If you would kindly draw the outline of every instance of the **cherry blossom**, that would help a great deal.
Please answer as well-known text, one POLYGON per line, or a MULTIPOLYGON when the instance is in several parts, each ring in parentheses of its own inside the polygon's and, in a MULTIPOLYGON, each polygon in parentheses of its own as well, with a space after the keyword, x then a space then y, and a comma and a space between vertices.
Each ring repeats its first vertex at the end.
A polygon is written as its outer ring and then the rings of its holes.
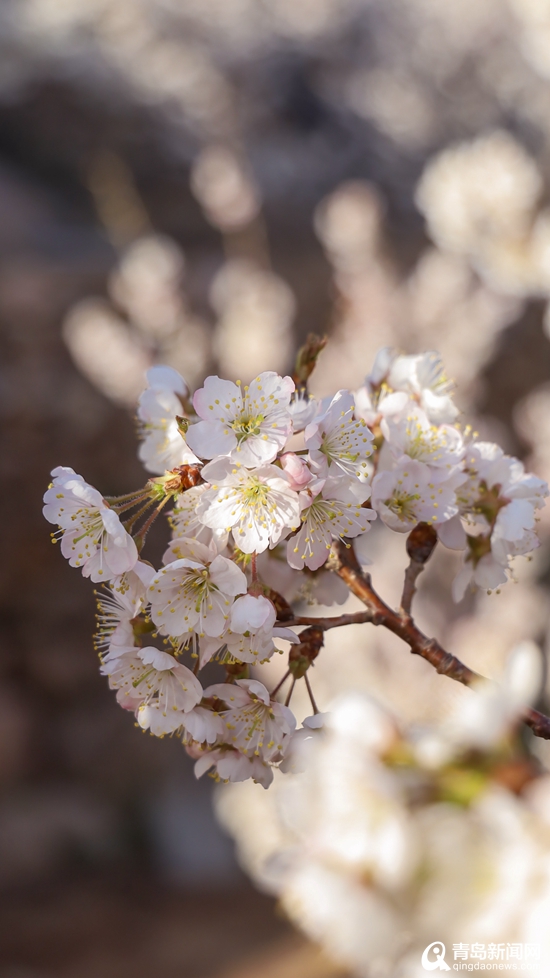
MULTIPOLYGON (((343 479, 329 477, 322 486, 321 493, 302 510, 302 525, 298 533, 289 540, 287 546, 287 559, 290 566, 299 569, 305 566, 312 570, 316 570, 324 564, 328 558, 333 539, 348 537, 352 538, 370 530, 370 521, 377 517, 373 509, 361 506, 370 495, 370 486, 365 486, 358 481, 349 483, 343 479)), ((307 493, 303 493, 303 498, 307 497, 307 493)))
MULTIPOLYGON (((400 819, 396 798, 387 796, 384 766, 400 736, 396 726, 371 704, 349 698, 329 716, 319 714, 316 699, 322 700, 323 686, 316 690, 313 672, 327 629, 373 619, 378 597, 362 570, 384 549, 386 530, 410 534, 401 612, 394 612, 381 600, 376 620, 412 644, 415 625, 411 610, 417 578, 437 541, 461 553, 461 563, 451 591, 459 601, 469 586, 498 591, 514 570, 513 560, 539 546, 535 529, 549 486, 496 446, 457 423, 451 385, 437 353, 406 355, 385 347, 356 395, 345 389, 320 401, 309 395, 306 385, 315 359, 307 356, 297 360, 298 392, 292 379, 267 370, 246 386, 211 376, 195 394, 193 413, 185 380, 170 367, 151 367, 138 409, 143 439, 139 457, 156 476, 132 493, 105 498, 70 467, 57 467, 44 498, 44 516, 59 527, 62 554, 86 576, 106 584, 99 594, 96 641, 102 668, 120 706, 134 714, 140 727, 159 737, 176 732, 195 764, 197 778, 208 770, 219 780, 235 782, 251 779, 266 787, 288 772, 309 778, 317 757, 328 758, 332 781, 323 802, 332 830, 308 825, 306 835, 327 856, 332 874, 336 865, 358 867, 375 885, 394 886, 398 875, 411 870, 402 848, 408 832, 400 819), (159 570, 140 557, 152 523, 167 514, 172 533, 159 570), (374 807, 357 821, 354 815, 359 782, 366 775, 357 751, 374 753, 370 788, 374 807), (320 618, 302 606, 343 604, 352 592, 368 609, 320 618), (293 695, 302 716, 302 695, 309 699, 313 713, 296 733, 296 719, 289 706, 293 695), (286 672, 276 670, 277 640, 291 643, 286 672), (221 679, 204 689, 197 676, 206 664, 221 679), (340 837, 340 825, 350 823, 353 851, 340 837), (366 537, 377 514, 384 527, 366 537), (165 649, 147 645, 161 636, 165 649), (378 831, 380 811, 387 825, 378 831), (268 676, 270 693, 259 677, 268 676)), ((496 698, 488 692, 480 709, 505 734, 531 699, 516 700, 508 691, 496 698)), ((444 651, 434 642, 415 650, 437 665, 444 651)), ((452 676, 458 678, 455 658, 448 656, 452 676)))
POLYGON ((451 398, 454 386, 447 376, 440 356, 437 352, 432 351, 411 356, 397 356, 391 363, 387 376, 387 385, 395 391, 404 391, 416 398, 431 422, 436 424, 453 422, 459 413, 451 398))
POLYGON ((409 401, 403 411, 397 416, 391 415, 382 419, 380 427, 393 456, 397 459, 404 455, 434 467, 451 469, 460 463, 465 453, 465 448, 461 434, 457 429, 445 424, 437 425, 430 423, 424 411, 413 402, 409 401))
POLYGON ((138 412, 142 442, 138 454, 147 471, 157 474, 184 464, 194 464, 199 461, 187 445, 178 425, 176 418, 184 413, 179 395, 188 397, 188 389, 183 379, 178 372, 168 367, 152 367, 146 374, 148 386, 139 397, 138 412))
POLYGON ((197 758, 195 765, 195 776, 199 778, 213 767, 218 780, 235 783, 250 779, 266 788, 273 782, 273 770, 259 757, 246 755, 235 749, 224 746, 220 748, 208 749, 192 746, 187 748, 188 753, 197 758))
POLYGON ((212 555, 207 549, 201 547, 203 560, 179 559, 164 566, 153 579, 148 590, 152 618, 163 634, 174 636, 185 636, 192 632, 213 637, 220 636, 226 628, 232 602, 235 596, 246 592, 247 584, 245 574, 234 562, 220 555, 208 562, 212 555))
POLYGON ((177 729, 182 725, 183 715, 197 705, 202 697, 202 686, 190 670, 167 653, 152 647, 135 648, 119 655, 108 655, 102 664, 101 673, 109 677, 109 687, 118 690, 122 697, 136 701, 136 713, 138 722, 143 729, 150 729, 154 735, 161 736, 177 729))
POLYGON ((44 496, 43 514, 49 522, 58 525, 61 533, 61 551, 72 567, 81 567, 83 576, 95 582, 111 580, 132 569, 137 562, 138 554, 134 541, 124 528, 119 517, 97 490, 87 483, 69 467, 58 467, 52 471, 53 483, 44 496))
POLYGON ((288 406, 295 386, 290 377, 283 378, 271 370, 262 373, 248 385, 235 384, 217 377, 208 377, 203 388, 196 391, 193 401, 197 414, 202 420, 190 428, 187 434, 188 445, 202 458, 207 459, 227 455, 242 465, 252 467, 271 462, 284 445, 292 431, 292 421, 288 406))
POLYGON ((433 470, 420 462, 408 458, 399 462, 394 470, 379 472, 372 481, 372 506, 386 525, 399 532, 406 532, 419 522, 442 523, 458 513, 455 489, 447 482, 439 483, 435 481, 433 470))
POLYGON ((354 415, 355 403, 353 395, 347 391, 338 391, 324 414, 305 428, 305 443, 310 452, 310 459, 320 467, 321 475, 324 471, 334 476, 338 472, 363 479, 367 478, 369 474, 367 458, 372 454, 373 435, 362 418, 356 419, 354 415))
POLYGON ((282 758, 296 723, 294 716, 288 707, 270 700, 269 693, 263 684, 255 680, 246 680, 242 679, 231 685, 225 684, 216 684, 207 688, 204 693, 205 697, 215 696, 226 704, 226 709, 219 711, 226 728, 226 742, 247 756, 258 756, 268 763, 282 758))
POLYGON ((263 465, 251 471, 224 458, 207 464, 202 471, 203 478, 212 484, 202 495, 197 506, 197 515, 203 524, 215 530, 231 530, 235 545, 245 553, 260 553, 269 547, 275 546, 284 534, 298 526, 300 522, 300 507, 298 494, 290 487, 289 480, 283 470, 273 465, 263 465))
POLYGON ((135 639, 133 621, 146 606, 146 591, 155 573, 154 567, 138 560, 133 569, 112 582, 110 586, 97 593, 97 632, 95 638, 95 647, 102 654, 110 653, 119 654, 134 647, 135 639))

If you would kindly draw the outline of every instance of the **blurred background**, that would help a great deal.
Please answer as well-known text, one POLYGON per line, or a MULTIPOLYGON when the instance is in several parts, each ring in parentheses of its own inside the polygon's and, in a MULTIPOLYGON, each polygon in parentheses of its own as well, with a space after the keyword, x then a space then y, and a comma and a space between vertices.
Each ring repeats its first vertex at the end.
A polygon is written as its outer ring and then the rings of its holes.
MULTIPOLYGON (((438 349, 455 381, 465 419, 549 479, 550 436, 550 0, 197 0, 0 0, 0 286, 3 531, 0 686, 0 978, 140 978, 283 974, 300 978, 337 974, 339 969, 294 933, 271 899, 252 890, 213 814, 210 781, 196 783, 179 742, 144 737, 116 704, 99 674, 91 642, 95 608, 89 587, 51 545, 40 502, 53 465, 71 465, 104 493, 125 493, 145 481, 136 456, 134 409, 147 367, 157 361, 175 366, 194 387, 211 371, 250 379, 261 369, 290 370, 296 349, 310 330, 330 337, 312 384, 317 395, 360 385, 379 346, 392 345, 409 352, 438 349)), ((477 595, 452 608, 447 590, 456 568, 452 555, 440 553, 423 581, 418 619, 474 668, 496 676, 515 641, 529 637, 546 646, 550 568, 545 544, 502 599, 477 595)), ((407 720, 437 718, 456 694, 422 662, 410 662, 392 637, 348 630, 344 645, 349 657, 334 680, 334 644, 315 671, 321 709, 334 688, 366 687, 407 720)), ((381 555, 374 579, 390 603, 398 600, 405 545, 373 533, 372 556, 381 555)), ((253 832, 236 803, 229 818, 234 834, 253 832)), ((161 558, 162 532, 153 541, 150 559, 161 558)))

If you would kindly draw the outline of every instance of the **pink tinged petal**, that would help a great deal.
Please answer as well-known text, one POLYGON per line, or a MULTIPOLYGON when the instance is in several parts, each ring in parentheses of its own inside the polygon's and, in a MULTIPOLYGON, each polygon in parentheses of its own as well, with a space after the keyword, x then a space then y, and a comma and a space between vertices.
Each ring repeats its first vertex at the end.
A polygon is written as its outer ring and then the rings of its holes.
POLYGON ((205 380, 204 387, 195 392, 193 403, 198 416, 207 422, 226 420, 233 417, 242 410, 242 394, 239 386, 227 380, 223 380, 216 376, 210 376, 205 380))
POLYGON ((224 639, 219 636, 215 637, 205 635, 200 637, 199 642, 199 665, 201 669, 210 661, 223 645, 224 639))
POLYGON ((213 744, 223 736, 225 732, 225 726, 220 716, 212 711, 198 706, 184 715, 183 724, 186 731, 194 742, 201 743, 213 744))
POLYGON ((303 488, 312 481, 313 476, 305 460, 299 456, 293 453, 286 453, 281 456, 281 464, 288 478, 291 488, 297 491, 303 488))
POLYGON ((213 638, 219 638, 226 628, 230 602, 224 595, 211 592, 208 597, 206 613, 201 623, 201 629, 209 636, 213 638))
POLYGON ((271 629, 276 619, 276 613, 273 605, 269 600, 262 596, 255 597, 246 593, 244 596, 237 599, 233 605, 231 612, 231 622, 230 627, 233 632, 242 633, 246 631, 256 631, 261 628, 271 629))
POLYGON ((215 752, 207 752, 197 760, 194 766, 194 774, 196 779, 200 779, 210 768, 214 766, 221 755, 220 751, 215 752))
POLYGON ((179 372, 171 367, 163 365, 157 365, 148 369, 145 375, 148 387, 157 390, 169 390, 187 397, 189 391, 188 386, 179 372))
POLYGON ((437 525, 437 531, 438 537, 442 544, 446 547, 453 550, 464 550, 467 543, 466 535, 459 516, 455 515, 451 519, 437 525))
POLYGON ((203 421, 190 426, 186 434, 186 441, 189 448, 200 458, 211 459, 215 457, 228 455, 237 446, 237 439, 231 428, 222 422, 214 420, 210 423, 203 421))
POLYGON ((215 586, 225 594, 232 596, 246 593, 247 587, 247 582, 246 577, 242 570, 232 561, 220 555, 219 555, 211 562, 209 570, 210 578, 215 586))
POLYGON ((535 524, 534 507, 529 501, 521 499, 515 499, 506 506, 501 509, 497 517, 495 528, 496 535, 511 541, 521 538, 524 534, 525 530, 529 530, 533 528, 535 524))
POLYGON ((250 694, 254 695, 268 707, 270 704, 270 699, 269 694, 265 686, 261 682, 254 680, 243 679, 241 680, 237 680, 236 685, 247 691, 250 694))
MULTIPOLYGON (((278 638, 289 642, 292 644, 300 644, 300 639, 291 629, 282 627, 275 627, 272 631, 273 638, 278 638)), ((346 598, 347 596, 347 588, 346 590, 346 598)))
POLYGON ((269 463, 275 459, 278 451, 283 447, 287 439, 287 434, 283 432, 282 436, 276 436, 276 432, 272 432, 266 441, 260 436, 251 436, 240 444, 235 444, 231 451, 231 457, 238 463, 244 466, 251 468, 269 463))
POLYGON ((139 657, 144 663, 152 665, 159 671, 172 669, 177 664, 174 656, 167 653, 154 647, 143 647, 138 653, 139 657))
POLYGON ((490 553, 481 558, 476 567, 473 576, 474 582, 483 589, 492 590, 507 582, 507 577, 505 572, 501 565, 497 562, 490 553))
POLYGON ((229 708, 245 706, 250 703, 250 696, 246 689, 242 688, 236 684, 218 683, 205 688, 203 695, 205 699, 215 697, 225 703, 229 708))
POLYGON ((175 394, 168 390, 163 391, 147 389, 140 394, 137 413, 139 419, 146 423, 159 425, 173 419, 182 413, 182 406, 180 400, 175 394))
POLYGON ((138 552, 134 540, 126 533, 126 539, 119 541, 108 534, 103 547, 105 562, 111 573, 118 576, 132 569, 135 565, 138 559, 138 552))
POLYGON ((157 573, 154 567, 142 560, 138 560, 134 566, 133 571, 137 576, 146 589, 149 586, 153 578, 157 573))

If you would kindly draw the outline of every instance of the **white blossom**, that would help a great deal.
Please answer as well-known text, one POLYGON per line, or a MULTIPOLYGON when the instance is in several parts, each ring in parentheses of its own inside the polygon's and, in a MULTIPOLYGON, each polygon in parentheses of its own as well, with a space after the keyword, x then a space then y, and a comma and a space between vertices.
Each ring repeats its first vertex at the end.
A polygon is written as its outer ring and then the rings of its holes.
POLYGON ((225 725, 220 715, 214 710, 198 705, 184 715, 182 719, 182 726, 184 730, 184 743, 193 742, 197 744, 212 745, 223 739, 225 732, 225 725))
POLYGON ((380 427, 393 456, 397 459, 404 455, 436 468, 445 468, 449 470, 460 464, 464 456, 465 448, 460 432, 455 428, 445 424, 435 425, 429 421, 424 411, 413 402, 409 401, 403 412, 396 416, 390 416, 382 419, 380 427))
POLYGON ((451 395, 455 385, 447 377, 440 355, 436 352, 432 351, 421 354, 409 356, 398 356, 392 361, 387 377, 387 384, 393 391, 403 391, 416 398, 431 422, 436 424, 453 422, 458 414, 458 410, 454 404, 451 395))
POLYGON ((372 452, 373 435, 363 420, 355 418, 355 403, 353 394, 348 391, 339 391, 323 415, 305 428, 305 443, 310 452, 310 459, 319 466, 321 474, 327 473, 333 476, 340 472, 346 475, 366 479, 369 474, 368 458, 372 452))
POLYGON ((322 408, 321 402, 304 392, 297 391, 292 397, 289 404, 289 412, 291 417, 293 432, 296 433, 303 431, 315 418, 322 408))
POLYGON ((276 545, 286 531, 297 528, 300 521, 300 507, 298 494, 290 488, 289 481, 283 470, 273 465, 263 465, 251 471, 224 458, 210 463, 202 469, 203 478, 211 483, 211 487, 203 493, 197 506, 197 515, 204 524, 215 530, 231 530, 235 545, 245 553, 261 552, 276 545))
POLYGON ((153 367, 145 374, 149 385, 140 396, 138 406, 138 417, 141 423, 140 429, 142 440, 138 455, 147 471, 157 474, 184 464, 196 464, 199 460, 188 447, 184 438, 179 429, 176 416, 182 416, 183 408, 179 395, 188 397, 188 389, 182 377, 174 369, 167 367, 153 367))
POLYGON ((195 776, 199 778, 213 767, 217 778, 222 781, 235 783, 250 779, 266 788, 273 782, 273 769, 258 756, 248 756, 235 749, 224 746, 219 748, 199 750, 187 747, 187 749, 191 756, 198 758, 195 764, 195 776))
MULTIPOLYGON (((363 507, 362 503, 370 496, 370 487, 356 481, 350 482, 340 478, 328 478, 322 486, 321 493, 306 505, 302 512, 302 525, 298 533, 289 540, 287 546, 287 560, 291 567, 300 569, 305 566, 312 570, 317 570, 328 558, 333 540, 346 537, 353 538, 368 531, 370 527, 370 521, 377 517, 373 509, 363 507)), ((308 493, 303 493, 303 498, 307 498, 308 493)))
POLYGON ((205 697, 215 696, 226 704, 226 709, 219 711, 226 728, 225 742, 247 756, 257 756, 267 763, 282 759, 296 724, 294 716, 289 708, 271 700, 268 692, 263 684, 255 680, 246 680, 242 679, 233 684, 216 684, 207 688, 204 693, 205 697))
POLYGON ((44 496, 43 514, 49 522, 58 525, 61 533, 61 551, 73 567, 82 567, 83 577, 89 577, 95 582, 111 580, 132 569, 138 560, 138 553, 134 541, 124 528, 119 517, 99 492, 68 467, 58 467, 52 471, 53 483, 44 496))
POLYGON ((294 389, 294 384, 290 377, 281 377, 273 371, 265 371, 248 385, 235 384, 214 376, 207 378, 203 387, 194 394, 194 404, 197 414, 202 420, 189 428, 187 435, 188 443, 200 458, 209 459, 227 455, 244 466, 260 466, 272 461, 283 447, 292 431, 292 422, 289 410, 290 399, 294 389))
POLYGON ((145 609, 147 588, 155 574, 155 569, 139 559, 132 570, 111 582, 110 586, 97 593, 97 632, 95 638, 95 648, 102 653, 120 654, 134 647, 135 639, 132 621, 145 609))
POLYGON ((167 653, 152 647, 135 648, 116 656, 108 655, 102 664, 101 673, 109 677, 109 685, 127 699, 134 700, 138 722, 143 729, 150 729, 152 734, 160 736, 178 729, 182 725, 183 715, 197 705, 202 697, 202 686, 190 670, 167 653))
POLYGON ((190 538, 209 546, 213 541, 220 552, 227 544, 228 534, 226 530, 213 530, 202 523, 199 519, 197 513, 197 504, 206 488, 205 484, 192 487, 181 493, 176 498, 176 504, 170 516, 170 522, 172 530, 172 538, 163 558, 164 564, 187 555, 186 543, 190 538))
POLYGON ((228 558, 219 555, 209 562, 213 554, 200 545, 202 561, 184 558, 171 562, 161 569, 151 582, 148 592, 151 608, 151 617, 163 634, 180 637, 196 632, 199 636, 205 634, 212 637, 221 636, 227 626, 231 605, 235 596, 247 592, 246 577, 240 568, 228 558))
POLYGON ((379 472, 372 481, 372 506, 386 525, 399 532, 406 532, 411 529, 419 522, 434 524, 442 523, 458 513, 455 490, 449 482, 436 482, 433 470, 424 464, 413 459, 401 459, 394 470, 379 472))

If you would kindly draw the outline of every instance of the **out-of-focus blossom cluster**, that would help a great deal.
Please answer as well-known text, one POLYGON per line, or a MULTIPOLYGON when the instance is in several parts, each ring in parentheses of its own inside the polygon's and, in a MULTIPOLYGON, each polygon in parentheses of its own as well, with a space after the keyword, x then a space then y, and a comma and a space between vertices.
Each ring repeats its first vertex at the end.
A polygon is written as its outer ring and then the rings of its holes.
POLYGON ((143 374, 155 359, 160 358, 178 370, 183 370, 193 383, 203 376, 210 357, 210 339, 206 325, 188 309, 182 287, 184 260, 181 250, 173 240, 162 235, 143 235, 124 248, 109 283, 110 302, 103 298, 88 297, 70 310, 63 327, 64 339, 77 366, 99 390, 115 402, 125 405, 134 405, 143 385, 143 374))
POLYGON ((453 948, 465 949, 459 960, 505 960, 505 948, 515 944, 535 949, 528 968, 538 978, 547 974, 550 957, 546 920, 550 907, 550 824, 548 816, 550 777, 541 773, 515 741, 514 730, 518 717, 541 687, 541 654, 532 642, 517 646, 500 685, 485 685, 435 727, 411 727, 406 734, 389 713, 366 695, 348 692, 334 701, 331 711, 303 724, 285 763, 286 776, 276 775, 272 790, 266 795, 250 784, 223 789, 217 796, 221 820, 237 839, 241 860, 261 888, 277 895, 285 911, 307 934, 354 974, 414 978, 425 974, 421 954, 436 938, 446 946, 448 967, 452 968, 453 948))
MULTIPOLYGON (((490 590, 506 582, 514 558, 538 547, 534 524, 549 487, 494 444, 477 440, 469 428, 460 428, 449 382, 438 354, 403 355, 384 347, 359 391, 342 390, 320 402, 290 378, 267 370, 245 385, 210 376, 192 397, 180 373, 168 366, 151 367, 138 406, 141 440, 139 455, 151 477, 144 487, 126 495, 105 498, 70 468, 58 467, 45 497, 44 516, 59 527, 62 554, 86 576, 107 586, 99 596, 98 643, 104 673, 122 706, 136 714, 139 725, 159 736, 178 731, 195 762, 198 775, 212 767, 222 780, 256 779, 266 787, 294 744, 296 720, 288 705, 296 680, 304 677, 321 644, 312 651, 313 634, 279 626, 277 612, 293 621, 286 594, 304 595, 308 588, 327 604, 345 601, 339 580, 334 587, 326 567, 334 541, 354 541, 361 561, 364 540, 377 516, 388 529, 405 534, 421 524, 434 528, 444 546, 463 552, 463 563, 454 584, 455 599, 461 599, 469 583, 490 590), (299 648, 288 667, 294 681, 284 706, 259 680, 249 678, 249 667, 269 662, 282 638, 299 648), (172 537, 159 570, 139 557, 151 523, 170 501, 172 537), (203 688, 196 674, 213 659, 226 668, 226 681, 203 688), (165 650, 146 644, 154 634, 164 638, 165 650)), ((312 339, 299 355, 296 369, 304 379, 322 348, 312 339)))

